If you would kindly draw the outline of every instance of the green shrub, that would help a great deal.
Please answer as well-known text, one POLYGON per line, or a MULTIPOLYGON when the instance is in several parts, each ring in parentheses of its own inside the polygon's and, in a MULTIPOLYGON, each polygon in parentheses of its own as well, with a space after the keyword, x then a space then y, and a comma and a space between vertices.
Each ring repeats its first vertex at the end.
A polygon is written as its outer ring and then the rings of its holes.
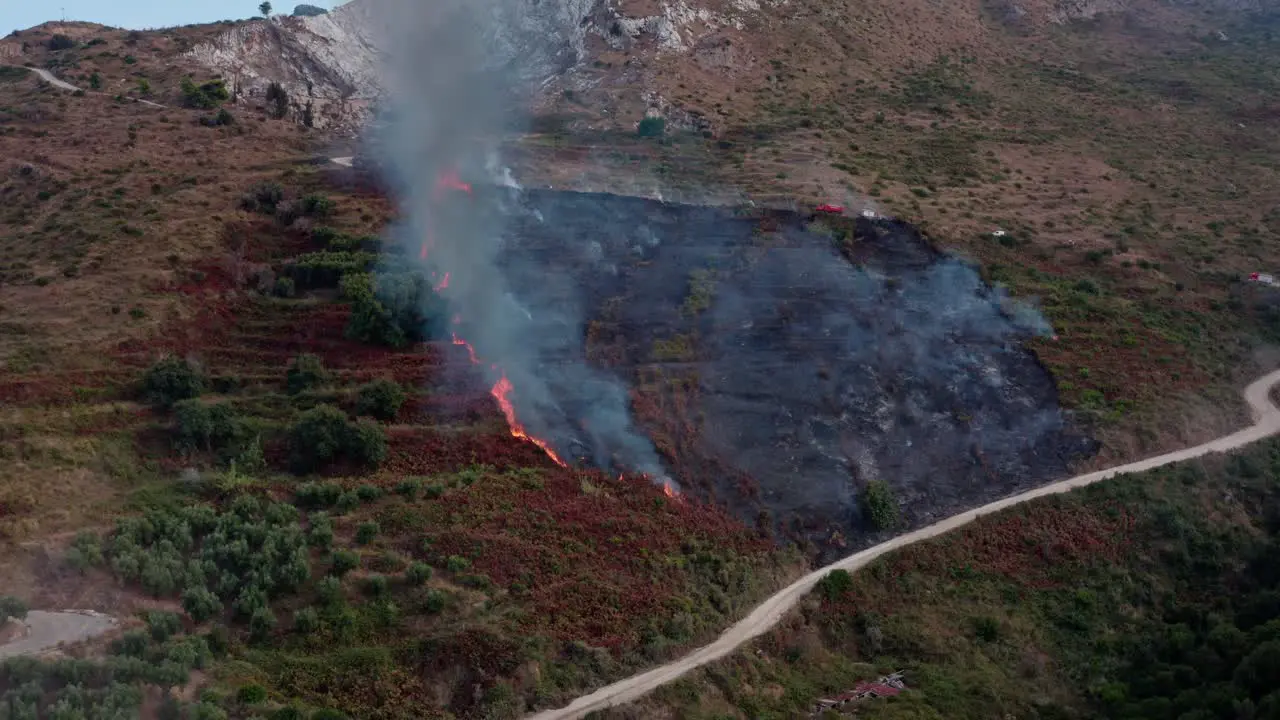
POLYGON ((332 214, 336 208, 336 203, 331 199, 322 195, 316 194, 310 194, 301 199, 301 212, 305 215, 316 218, 326 218, 332 214))
POLYGON ((995 618, 987 616, 973 618, 971 621, 975 636, 981 641, 990 643, 995 642, 999 639, 1000 631, 1000 624, 995 618))
POLYGON ((190 77, 186 77, 181 84, 181 90, 184 104, 189 107, 200 109, 212 109, 231 97, 222 80, 214 80, 198 85, 190 77))
POLYGON ((19 620, 25 619, 28 609, 25 603, 16 597, 10 596, 0 596, 0 625, 12 617, 19 620))
POLYGON ((366 545, 373 541, 380 532, 380 528, 377 522, 370 521, 361 523, 358 527, 355 536, 355 541, 361 545, 366 545))
POLYGON ((296 632, 303 634, 310 634, 318 629, 320 624, 318 611, 313 608, 301 608, 295 613, 294 620, 294 628, 296 632))
POLYGON ((269 110, 269 114, 276 119, 282 119, 287 115, 290 102, 289 95, 283 86, 280 83, 272 81, 268 86, 265 96, 269 110))
POLYGON ((192 364, 185 359, 174 356, 166 356, 155 363, 146 371, 142 382, 144 398, 150 403, 164 407, 170 407, 176 402, 197 397, 204 389, 204 379, 202 373, 192 364))
POLYGON ((405 573, 406 582, 412 585, 421 585, 427 582, 431 577, 432 573, 432 569, 428 564, 421 562, 415 562, 408 567, 405 573))
POLYGON ((211 452, 238 447, 249 434, 246 424, 228 404, 212 404, 193 399, 179 402, 174 405, 175 421, 175 445, 180 449, 188 452, 201 450, 211 452))
POLYGON ((249 625, 251 636, 256 640, 262 640, 269 636, 272 631, 276 628, 277 620, 270 608, 264 605, 255 609, 251 615, 249 625))
POLYGON ((316 590, 317 597, 326 607, 332 607, 338 604, 343 598, 343 586, 341 580, 337 577, 331 575, 323 578, 317 583, 316 590))
POLYGON ((351 302, 374 300, 374 276, 369 272, 344 274, 339 283, 340 296, 344 301, 351 302))
POLYGON ((374 467, 379 465, 385 460, 388 453, 388 446, 385 433, 382 427, 375 423, 367 420, 360 420, 354 424, 349 440, 348 451, 352 459, 367 466, 374 467))
POLYGON ((308 533, 308 544, 319 549, 327 549, 331 547, 334 537, 334 532, 332 522, 326 513, 314 513, 311 518, 311 524, 308 533))
POLYGON ((456 555, 448 556, 446 563, 446 567, 450 572, 457 573, 464 571, 471 567, 471 562, 466 558, 456 555))
POLYGON ((103 565, 105 560, 99 536, 95 533, 86 531, 78 534, 66 554, 65 559, 70 566, 82 572, 89 568, 103 565))
POLYGON ((227 720, 228 716, 226 712, 216 704, 209 702, 202 701, 192 707, 189 717, 193 720, 227 720))
MULTIPOLYGON (((310 471, 343 456, 353 461, 375 467, 385 459, 388 451, 385 434, 381 427, 369 421, 350 422, 342 411, 332 406, 322 405, 302 414, 289 433, 294 466, 300 472, 310 471)), ((340 509, 344 498, 340 495, 338 502, 340 509)))
POLYGON ((266 214, 274 214, 278 205, 283 202, 285 194, 284 188, 277 183, 269 182, 262 182, 253 187, 241 197, 240 204, 241 208, 251 212, 258 212, 266 214))
POLYGON ((332 553, 331 560, 331 574, 339 578, 360 566, 360 557, 357 553, 350 551, 340 550, 332 553))
POLYGON ((54 34, 46 43, 47 47, 52 51, 58 51, 70 49, 77 47, 78 43, 67 35, 61 34, 54 34))
POLYGON ((129 630, 119 638, 112 642, 111 650, 114 655, 133 657, 140 657, 144 656, 151 643, 150 639, 145 631, 138 630, 129 630))
POLYGON ((303 508, 323 508, 330 507, 336 504, 343 492, 342 487, 336 483, 330 482, 308 482, 299 486, 296 492, 296 503, 303 508))
POLYGON ((639 122, 637 128, 637 135, 642 138, 649 137, 661 137, 665 134, 666 124, 665 118, 657 116, 655 117, 646 117, 639 122))
POLYGON ((182 602, 183 608, 195 622, 201 623, 214 617, 222 612, 222 604, 217 596, 204 585, 196 585, 187 588, 182 595, 182 602))
POLYGON ((375 380, 362 386, 359 391, 356 409, 357 414, 371 416, 380 420, 389 421, 394 420, 407 398, 407 394, 401 385, 391 380, 383 378, 375 380))
POLYGON ((861 498, 863 514, 874 528, 878 530, 885 530, 893 528, 897 524, 899 509, 891 489, 885 481, 876 480, 868 483, 861 498))
POLYGON ((181 618, 175 613, 163 611, 152 611, 147 613, 146 617, 148 629, 153 639, 158 642, 163 642, 182 630, 181 618))
POLYGON ((819 580, 817 588, 824 598, 830 601, 836 600, 850 590, 853 585, 853 578, 847 570, 837 569, 828 573, 819 580))
POLYGON ((256 684, 248 684, 239 688, 237 692, 237 699, 240 703, 248 705, 256 705, 265 702, 267 698, 267 691, 263 686, 256 684))
POLYGON ((335 506, 335 510, 342 515, 348 513, 359 507, 361 503, 359 496, 355 491, 349 491, 342 494, 339 498, 335 506))
POLYGON ((310 720, 348 720, 348 716, 338 710, 332 709, 320 709, 312 713, 310 720))
POLYGON ((360 251, 333 251, 325 250, 301 255, 286 266, 283 272, 295 280, 298 287, 304 289, 339 287, 342 279, 349 274, 368 273, 376 264, 378 257, 375 253, 360 251))
POLYGON ((415 500, 422 487, 422 480, 419 478, 408 478, 397 483, 394 491, 409 500, 415 500))
POLYGON ((286 388, 289 394, 296 394, 322 386, 328 381, 329 375, 320 358, 312 354, 302 354, 295 358, 286 371, 286 388))
POLYGON ((388 587, 388 581, 386 577, 382 575, 371 575, 363 582, 363 590, 366 595, 375 598, 381 597, 386 594, 388 587))
POLYGON ((420 274, 400 273, 379 276, 375 279, 370 294, 357 296, 352 301, 352 312, 346 331, 347 337, 365 343, 397 347, 438 335, 444 329, 448 309, 443 299, 431 289, 420 274))
POLYGON ((272 290, 272 294, 277 297, 284 298, 293 298, 296 294, 296 286, 292 278, 280 276, 276 279, 272 290))
POLYGON ((363 484, 356 489, 357 496, 361 501, 366 503, 375 501, 383 496, 383 491, 379 487, 369 484, 363 484))
POLYGON ((447 603, 447 599, 444 593, 440 590, 432 589, 426 595, 423 604, 423 609, 430 614, 438 614, 443 611, 447 603))
POLYGON ((91 89, 96 90, 100 90, 102 86, 102 79, 100 74, 94 71, 89 78, 89 84, 91 89))

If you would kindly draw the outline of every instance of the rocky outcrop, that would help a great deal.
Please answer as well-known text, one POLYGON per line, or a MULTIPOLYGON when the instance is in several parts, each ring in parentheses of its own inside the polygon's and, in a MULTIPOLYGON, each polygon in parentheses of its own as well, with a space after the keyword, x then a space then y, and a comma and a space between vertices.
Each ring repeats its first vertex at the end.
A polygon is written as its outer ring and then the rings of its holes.
MULTIPOLYGON (((403 4, 393 0, 355 0, 326 15, 315 17, 280 17, 243 24, 189 51, 188 58, 227 78, 244 102, 260 101, 272 81, 281 84, 290 95, 292 113, 300 120, 309 115, 317 127, 353 129, 365 123, 378 99, 386 90, 382 67, 395 30, 405 28, 405 13, 422 14, 413 3, 403 4)), ((515 71, 530 87, 551 94, 574 86, 574 75, 590 66, 590 49, 594 42, 613 50, 661 55, 696 52, 702 39, 723 28, 746 28, 751 15, 785 4, 790 0, 713 0, 695 3, 690 0, 656 3, 639 0, 545 0, 535 3, 495 3, 488 46, 492 61, 515 71)), ((645 92, 646 78, 632 74, 627 82, 638 93, 645 92)), ((665 113, 666 103, 657 103, 652 109, 665 113)))
POLYGON ((383 31, 366 3, 354 2, 326 15, 315 17, 280 17, 238 25, 212 41, 196 46, 187 54, 190 59, 223 75, 236 91, 240 102, 263 101, 269 84, 278 82, 289 94, 291 111, 300 122, 309 114, 317 127, 353 128, 362 125, 380 94, 379 70, 383 31))

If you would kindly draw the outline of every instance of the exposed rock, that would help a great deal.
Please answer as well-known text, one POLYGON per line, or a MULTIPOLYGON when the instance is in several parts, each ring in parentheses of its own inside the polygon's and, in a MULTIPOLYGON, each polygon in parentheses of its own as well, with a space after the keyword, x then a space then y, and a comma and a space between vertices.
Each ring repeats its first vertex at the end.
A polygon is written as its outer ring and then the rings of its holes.
MULTIPOLYGON (((307 101, 312 103, 317 127, 355 130, 369 119, 371 110, 386 89, 381 69, 396 25, 396 4, 374 0, 355 0, 325 15, 313 17, 280 17, 238 25, 215 40, 196 46, 187 57, 227 77, 243 102, 261 102, 271 81, 280 83, 290 94, 293 117, 300 120, 307 101)), ((493 17, 485 25, 493 31, 488 39, 493 64, 515 71, 538 95, 588 89, 600 83, 578 77, 590 64, 589 41, 594 37, 613 50, 634 50, 638 42, 653 46, 656 56, 674 53, 695 53, 701 62, 719 66, 731 62, 734 51, 725 39, 702 43, 710 34, 725 28, 744 29, 751 15, 784 4, 790 0, 725 0, 696 4, 686 0, 662 3, 658 14, 628 15, 625 0, 545 0, 539 3, 495 3, 493 17)), ((650 85, 648 76, 633 66, 620 70, 630 91, 637 92, 650 85)), ((699 130, 705 121, 662 110, 675 125, 699 130)))

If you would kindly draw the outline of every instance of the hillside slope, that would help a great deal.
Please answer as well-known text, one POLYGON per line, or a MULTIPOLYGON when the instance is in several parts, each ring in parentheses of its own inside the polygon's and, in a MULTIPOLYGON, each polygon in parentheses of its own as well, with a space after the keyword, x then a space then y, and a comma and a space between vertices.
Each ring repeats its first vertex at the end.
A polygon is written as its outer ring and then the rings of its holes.
POLYGON ((818 699, 847 697, 854 688, 888 673, 903 671, 907 689, 895 697, 854 701, 840 710, 868 718, 1083 718, 1276 717, 1280 704, 1274 680, 1280 627, 1280 578, 1271 562, 1280 540, 1280 444, 1270 441, 1233 457, 1113 479, 1080 491, 988 516, 942 540, 926 542, 887 555, 856 576, 838 571, 826 576, 794 616, 738 654, 635 705, 602 713, 605 718, 691 718, 798 717, 816 708, 818 699))

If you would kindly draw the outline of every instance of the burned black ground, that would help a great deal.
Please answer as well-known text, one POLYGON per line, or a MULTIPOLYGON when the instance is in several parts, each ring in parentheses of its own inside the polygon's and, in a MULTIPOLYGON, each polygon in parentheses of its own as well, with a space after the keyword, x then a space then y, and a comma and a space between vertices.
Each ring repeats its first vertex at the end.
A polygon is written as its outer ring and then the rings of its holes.
POLYGON ((828 554, 868 543, 885 533, 867 520, 859 498, 872 481, 887 483, 900 506, 900 530, 1066 474, 1072 461, 1096 449, 1060 408, 1053 379, 1022 340, 1052 331, 1039 313, 984 284, 974 267, 936 250, 914 227, 892 219, 815 219, 794 213, 682 205, 612 195, 532 190, 505 194, 506 232, 502 260, 515 312, 525 313, 539 368, 556 400, 555 413, 537 412, 541 430, 568 457, 611 468, 629 464, 627 449, 600 444, 593 407, 600 392, 627 386, 639 431, 653 440, 666 468, 687 493, 713 498, 741 516, 828 554), (585 383, 560 371, 586 357, 600 382, 585 383))

